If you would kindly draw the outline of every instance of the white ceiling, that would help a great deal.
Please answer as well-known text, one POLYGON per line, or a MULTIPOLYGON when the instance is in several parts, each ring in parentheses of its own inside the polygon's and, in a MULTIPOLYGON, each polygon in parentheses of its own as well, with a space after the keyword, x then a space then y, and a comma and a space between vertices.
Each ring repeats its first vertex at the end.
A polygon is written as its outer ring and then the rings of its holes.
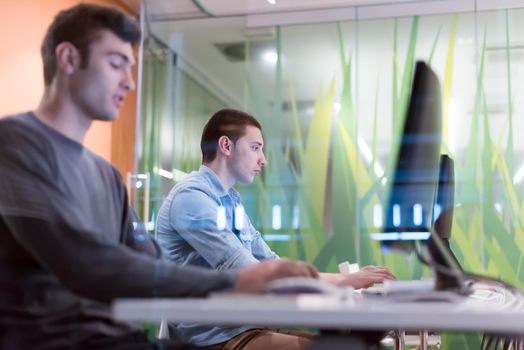
MULTIPOLYGON (((400 3, 430 1, 432 0, 274 0, 274 5, 267 0, 178 0, 174 1, 170 0, 149 0, 147 1, 160 10, 173 13, 197 11, 200 8, 204 11, 216 16, 220 16, 236 14, 247 14, 296 10, 357 6, 375 4, 400 3)), ((141 0, 121 0, 134 9, 139 9, 141 0)))
POLYGON ((199 11, 214 17, 268 13, 272 13, 288 11, 314 10, 358 6, 362 6, 393 3, 427 2, 433 0, 271 0, 271 2, 267 0, 193 0, 177 1, 151 0, 151 7, 155 7, 165 13, 179 14, 195 12, 199 11))
POLYGON ((242 15, 251 16, 276 15, 287 12, 318 11, 325 11, 347 9, 354 9, 359 11, 359 18, 400 16, 404 12, 408 12, 421 14, 470 11, 475 10, 479 11, 493 9, 523 7, 523 0, 379 0, 120 0, 139 13, 141 3, 145 3, 152 20, 173 20, 185 18, 206 17, 218 17, 242 15))
MULTIPOLYGON (((363 75, 368 66, 389 70, 389 62, 381 63, 380 53, 371 40, 376 37, 390 37, 393 33, 385 32, 381 24, 383 20, 376 21, 371 19, 377 17, 410 16, 417 14, 461 12, 473 12, 475 8, 524 7, 524 0, 500 0, 496 1, 470 0, 277 0, 274 6, 263 0, 147 0, 146 4, 150 19, 152 32, 179 55, 178 64, 195 79, 225 101, 241 107, 245 94, 245 76, 241 73, 246 62, 231 62, 218 50, 215 44, 251 41, 274 41, 275 33, 274 26, 280 24, 297 24, 293 20, 310 24, 306 26, 286 26, 282 38, 285 49, 283 58, 284 86, 287 79, 311 83, 296 84, 294 93, 296 101, 315 101, 320 84, 325 92, 331 80, 339 68, 339 45, 335 26, 310 23, 338 20, 342 20, 348 46, 354 39, 355 28, 351 28, 352 24, 343 20, 355 19, 358 13, 350 8, 360 9, 359 16, 369 19, 362 25, 358 45, 361 52, 376 52, 371 59, 361 59, 359 68, 360 80, 370 82, 359 86, 359 93, 374 98, 378 71, 368 78, 363 75), (308 45, 304 46, 304 37, 308 37, 308 45), (332 72, 325 68, 333 65, 332 72), (255 23, 254 28, 250 27, 249 23, 255 23)), ((250 73, 259 92, 268 103, 273 100, 275 71, 274 67, 263 62, 251 62, 250 73)), ((456 54, 471 58, 460 62, 475 62, 475 44, 461 39, 459 26, 456 54)), ((432 29, 426 32, 421 28, 419 45, 424 53, 429 52, 435 35, 432 29)), ((500 78, 504 66, 500 64, 491 64, 485 75, 492 81, 500 78)), ((466 101, 459 111, 462 116, 469 114, 473 92, 467 92, 467 100, 459 97, 458 101, 466 101)), ((462 28, 475 28, 473 16, 463 15, 461 19, 462 28)), ((372 116, 374 104, 361 103, 362 115, 372 116)), ((458 81, 456 91, 470 90, 471 83, 458 81)), ((491 100, 504 102, 505 95, 493 90, 491 100)), ((370 123, 362 123, 360 133, 370 135, 370 123)), ((474 65, 464 67, 457 66, 457 70, 471 70, 471 79, 475 78, 474 65)), ((515 18, 515 34, 524 30, 515 18)), ((463 148, 467 140, 458 138, 458 147, 463 148)), ((407 41, 408 29, 399 32, 407 41)), ((123 0, 131 6, 139 0, 123 0)), ((457 130, 467 129, 468 125, 457 125, 457 130)), ((438 28, 440 24, 436 23, 425 28, 438 28)), ((283 99, 289 98, 288 92, 283 90, 283 99)), ((514 68, 521 78, 524 71, 514 68)), ((443 28, 443 38, 447 35, 448 28, 443 28)), ((336 88, 340 89, 341 81, 336 81, 336 88)), ((404 28, 410 28, 406 18, 404 28)), ((390 145, 385 138, 384 147, 390 145)), ((502 85, 493 82, 493 87, 502 85)), ((389 129, 389 124, 380 126, 389 129)), ((345 48, 349 52, 355 49, 345 48)), ((515 45, 524 44, 516 41, 515 45)), ((401 47, 399 53, 406 49, 401 47)))

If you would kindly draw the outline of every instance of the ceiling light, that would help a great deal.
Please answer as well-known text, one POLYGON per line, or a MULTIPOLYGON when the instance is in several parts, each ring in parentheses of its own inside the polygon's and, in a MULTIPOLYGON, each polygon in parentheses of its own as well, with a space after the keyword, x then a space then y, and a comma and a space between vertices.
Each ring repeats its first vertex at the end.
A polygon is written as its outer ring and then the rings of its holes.
POLYGON ((270 50, 272 51, 268 51, 263 54, 263 59, 268 62, 271 63, 276 63, 278 60, 278 54, 274 51, 270 50))
POLYGON ((173 173, 167 170, 163 169, 159 169, 158 174, 163 177, 169 179, 173 179, 173 173))
POLYGON ((267 0, 269 4, 274 5, 276 4, 276 0, 267 0))

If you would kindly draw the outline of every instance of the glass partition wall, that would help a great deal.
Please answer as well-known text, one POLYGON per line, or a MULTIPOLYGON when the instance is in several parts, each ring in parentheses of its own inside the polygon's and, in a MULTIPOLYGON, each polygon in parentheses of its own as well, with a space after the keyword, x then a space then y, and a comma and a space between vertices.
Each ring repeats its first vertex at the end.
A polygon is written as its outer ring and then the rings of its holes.
MULTIPOLYGON (((524 92, 524 23, 518 21, 524 9, 342 21, 329 23, 250 28, 243 17, 233 17, 151 22, 142 58, 139 172, 149 175, 149 222, 153 223, 161 202, 175 183, 200 165, 199 138, 205 121, 220 108, 237 108, 253 114, 263 124, 267 165, 251 186, 238 186, 248 213, 269 244, 279 255, 311 261, 321 270, 336 271, 337 263, 343 261, 388 265, 400 279, 420 278, 430 274, 414 257, 381 253, 379 245, 368 238, 369 233, 379 230, 383 224, 382 207, 388 188, 388 177, 409 94, 415 60, 426 60, 437 73, 441 82, 443 121, 443 152, 454 158, 456 167, 455 210, 451 246, 465 269, 503 278, 524 288, 524 210, 523 206, 524 138, 518 136, 524 122, 524 110, 521 103, 524 92)), ((446 340, 446 348, 478 348, 479 340, 453 337, 446 340)))

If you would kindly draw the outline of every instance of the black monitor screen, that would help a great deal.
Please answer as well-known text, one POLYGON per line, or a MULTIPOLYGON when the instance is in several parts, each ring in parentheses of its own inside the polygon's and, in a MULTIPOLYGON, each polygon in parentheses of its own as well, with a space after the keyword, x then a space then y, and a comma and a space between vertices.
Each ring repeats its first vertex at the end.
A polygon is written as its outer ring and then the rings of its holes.
POLYGON ((433 221, 433 208, 439 176, 439 169, 441 141, 441 98, 439 81, 435 73, 423 62, 417 62, 414 75, 409 105, 405 118, 403 132, 400 139, 400 145, 391 183, 391 189, 385 210, 385 223, 383 232, 373 233, 370 238, 382 241, 383 250, 396 249, 410 252, 414 246, 413 242, 417 240, 426 240, 430 238, 433 221))
POLYGON ((454 160, 447 155, 444 154, 440 156, 440 164, 439 179, 433 214, 434 226, 434 230, 442 240, 448 240, 451 238, 451 234, 454 206, 454 189, 455 185, 454 166, 454 160))
POLYGON ((455 185, 454 166, 454 160, 447 155, 441 155, 440 160, 440 171, 439 180, 433 215, 434 222, 433 227, 434 235, 425 244, 425 253, 421 258, 425 263, 431 266, 439 266, 439 269, 435 269, 436 281, 436 289, 441 290, 461 290, 463 286, 462 266, 451 249, 449 241, 451 237, 452 229, 454 205, 454 189, 455 185))

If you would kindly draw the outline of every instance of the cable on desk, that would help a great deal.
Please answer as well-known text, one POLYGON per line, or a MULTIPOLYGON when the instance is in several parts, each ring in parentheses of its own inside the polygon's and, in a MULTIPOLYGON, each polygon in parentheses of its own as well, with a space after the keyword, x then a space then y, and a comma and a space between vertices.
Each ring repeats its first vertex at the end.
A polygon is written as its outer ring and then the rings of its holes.
MULTIPOLYGON (((463 285, 456 292, 460 294, 471 294, 472 286, 476 283, 481 283, 499 288, 504 292, 506 291, 514 298, 508 302, 504 305, 509 308, 524 308, 524 294, 515 286, 501 279, 483 275, 466 272, 460 269, 454 269, 439 263, 428 254, 428 257, 424 255, 420 244, 417 244, 415 251, 419 260, 439 273, 464 281, 463 285)), ((504 350, 524 350, 524 336, 505 335, 483 334, 480 350, 488 350, 492 349, 497 350, 501 347, 504 350)))
POLYGON ((503 336, 499 335, 488 334, 484 334, 482 339, 481 344, 480 350, 491 350, 489 349, 498 350, 500 347, 503 350, 524 350, 524 338, 520 337, 519 338, 503 336))
POLYGON ((476 274, 453 268, 440 264, 429 256, 425 256, 422 251, 420 243, 417 242, 415 252, 419 260, 426 265, 433 269, 437 272, 452 277, 459 278, 465 282, 464 290, 458 290, 459 294, 463 293, 468 294, 468 289, 475 283, 493 284, 500 288, 504 288, 513 294, 517 298, 524 300, 524 294, 514 285, 501 279, 484 275, 476 274))

